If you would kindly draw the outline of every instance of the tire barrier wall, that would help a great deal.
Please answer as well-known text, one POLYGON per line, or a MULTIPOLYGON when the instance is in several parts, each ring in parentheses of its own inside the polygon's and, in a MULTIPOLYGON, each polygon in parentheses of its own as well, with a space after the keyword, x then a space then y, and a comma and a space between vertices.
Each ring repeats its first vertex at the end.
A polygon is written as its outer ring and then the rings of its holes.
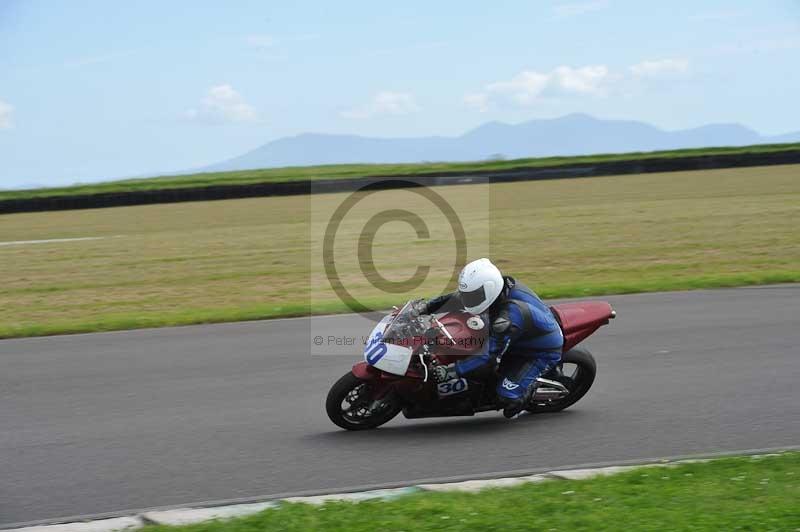
MULTIPOLYGON (((672 158, 653 158, 546 167, 514 168, 494 171, 444 172, 413 175, 372 176, 362 178, 319 180, 313 181, 314 193, 351 192, 368 184, 373 188, 398 188, 397 181, 411 180, 422 186, 434 186, 466 184, 476 181, 497 183, 632 174, 792 164, 800 164, 800 150, 787 150, 782 152, 707 155, 672 158)), ((311 193, 312 181, 289 181, 251 184, 237 184, 165 189, 144 190, 0 200, 0 214, 115 207, 124 206, 276 196, 302 195, 311 193)))

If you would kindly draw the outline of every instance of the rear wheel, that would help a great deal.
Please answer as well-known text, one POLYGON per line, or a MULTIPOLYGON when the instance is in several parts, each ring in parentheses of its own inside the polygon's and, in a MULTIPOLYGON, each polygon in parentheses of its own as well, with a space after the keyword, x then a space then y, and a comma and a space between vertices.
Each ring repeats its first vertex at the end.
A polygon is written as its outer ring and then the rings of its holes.
POLYGON ((562 398, 550 401, 535 402, 527 407, 527 411, 533 413, 556 412, 567 408, 582 398, 589 390, 592 385, 596 375, 596 363, 591 353, 583 348, 574 348, 562 355, 562 359, 557 369, 543 376, 543 377, 560 383, 569 390, 569 394, 562 398))
POLYGON ((349 430, 363 430, 377 427, 391 420, 402 410, 402 405, 395 394, 390 391, 382 397, 375 399, 376 388, 374 382, 360 379, 351 373, 347 373, 336 382, 329 391, 326 401, 326 411, 331 421, 340 427, 349 430))

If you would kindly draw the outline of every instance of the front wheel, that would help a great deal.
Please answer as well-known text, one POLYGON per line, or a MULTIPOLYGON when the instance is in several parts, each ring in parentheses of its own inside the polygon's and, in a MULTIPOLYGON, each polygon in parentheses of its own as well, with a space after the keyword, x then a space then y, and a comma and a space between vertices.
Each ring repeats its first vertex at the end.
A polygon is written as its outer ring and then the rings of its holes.
POLYGON ((375 387, 372 381, 362 380, 349 372, 339 379, 331 388, 326 399, 326 411, 331 421, 340 427, 349 430, 362 430, 375 428, 391 420, 402 410, 402 405, 395 394, 390 392, 375 400, 375 387))
POLYGON ((527 407, 527 411, 533 413, 556 412, 565 409, 580 400, 589 390, 592 385, 596 375, 596 363, 591 353, 583 348, 574 348, 562 355, 562 359, 557 368, 543 377, 559 382, 570 391, 564 398, 550 401, 535 402, 527 407))

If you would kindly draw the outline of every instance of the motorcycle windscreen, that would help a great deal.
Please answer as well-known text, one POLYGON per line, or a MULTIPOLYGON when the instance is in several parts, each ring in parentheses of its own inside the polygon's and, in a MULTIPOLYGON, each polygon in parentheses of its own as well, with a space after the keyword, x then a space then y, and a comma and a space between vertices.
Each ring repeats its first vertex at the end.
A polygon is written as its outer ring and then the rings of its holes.
POLYGON ((398 375, 405 375, 412 356, 413 348, 383 342, 384 333, 388 325, 392 320, 392 316, 385 316, 374 328, 364 348, 364 358, 367 363, 385 372, 398 375))

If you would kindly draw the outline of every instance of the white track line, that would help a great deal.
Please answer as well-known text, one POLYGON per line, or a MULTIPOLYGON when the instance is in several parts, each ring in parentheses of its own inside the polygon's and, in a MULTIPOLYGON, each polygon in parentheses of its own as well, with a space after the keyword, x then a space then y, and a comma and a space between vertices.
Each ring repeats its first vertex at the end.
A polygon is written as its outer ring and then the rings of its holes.
POLYGON ((70 238, 56 239, 34 240, 11 241, 5 242, 0 242, 0 246, 10 246, 21 245, 40 244, 53 243, 68 242, 83 241, 98 240, 107 238, 109 237, 88 237, 70 238))

